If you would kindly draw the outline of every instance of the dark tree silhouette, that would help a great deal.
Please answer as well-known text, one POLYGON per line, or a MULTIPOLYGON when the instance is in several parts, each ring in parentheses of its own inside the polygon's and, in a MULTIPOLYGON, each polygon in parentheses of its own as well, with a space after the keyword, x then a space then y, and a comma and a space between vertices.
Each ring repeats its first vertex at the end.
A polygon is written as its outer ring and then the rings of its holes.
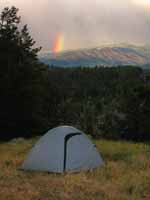
POLYGON ((27 136, 31 135, 35 133, 39 134, 45 130, 50 124, 50 114, 53 115, 49 111, 51 105, 54 108, 53 102, 54 104, 53 97, 50 96, 54 89, 51 86, 48 79, 48 68, 45 66, 40 64, 37 58, 37 54, 41 48, 34 48, 35 42, 29 33, 28 29, 26 24, 21 30, 20 26, 20 22, 21 18, 18 14, 18 9, 14 7, 8 8, 7 6, 2 12, 0 16, 0 137, 8 138, 12 137, 21 136, 27 136))

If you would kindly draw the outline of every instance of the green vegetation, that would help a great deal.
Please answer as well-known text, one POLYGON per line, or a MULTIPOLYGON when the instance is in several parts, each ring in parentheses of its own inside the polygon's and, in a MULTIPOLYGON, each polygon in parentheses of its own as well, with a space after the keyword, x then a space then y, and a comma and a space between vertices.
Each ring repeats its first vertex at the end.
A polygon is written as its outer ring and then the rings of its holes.
POLYGON ((60 96, 60 102, 58 106, 58 115, 57 119, 58 123, 75 125, 81 127, 87 133, 95 137, 102 137, 110 139, 115 139, 144 140, 150 140, 150 126, 149 122, 150 114, 150 85, 144 81, 144 73, 142 69, 135 67, 125 66, 127 67, 102 68, 104 67, 86 68, 50 68, 49 73, 50 80, 56 85, 58 96, 60 96))
POLYGON ((63 175, 34 172, 26 172, 19 170, 20 167, 25 157, 34 143, 38 140, 36 139, 24 140, 18 139, 18 140, 0 144, 0 200, 33 200, 37 199, 42 200, 79 200, 77 199, 84 200, 127 200, 131 199, 142 200, 150 200, 150 155, 150 146, 144 144, 140 144, 125 142, 119 142, 94 140, 105 161, 105 166, 90 172, 84 172, 73 174, 69 174, 63 175))
POLYGON ((20 19, 21 19, 18 15, 18 9, 14 7, 10 8, 5 8, 2 12, 0 16, 0 97, 0 139, 7 139, 19 136, 21 131, 23 137, 24 136, 29 137, 27 136, 33 135, 38 129, 39 133, 45 131, 45 129, 49 124, 50 115, 53 115, 54 106, 51 103, 55 97, 54 92, 54 88, 48 83, 48 76, 47 78, 48 71, 47 67, 39 63, 37 58, 37 54, 40 48, 34 48, 35 42, 30 35, 28 31, 27 24, 21 28, 20 19), (52 112, 48 112, 50 108, 52 112))

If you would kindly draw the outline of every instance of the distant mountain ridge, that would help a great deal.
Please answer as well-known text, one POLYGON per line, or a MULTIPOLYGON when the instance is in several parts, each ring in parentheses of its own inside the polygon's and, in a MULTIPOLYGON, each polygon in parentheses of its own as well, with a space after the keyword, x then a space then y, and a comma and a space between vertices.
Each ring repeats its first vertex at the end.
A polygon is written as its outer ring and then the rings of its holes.
POLYGON ((46 64, 51 65, 63 67, 68 67, 87 66, 92 67, 96 65, 105 66, 115 66, 122 65, 120 66, 129 65, 135 65, 143 67, 150 67, 150 47, 141 46, 127 45, 109 45, 105 46, 93 48, 66 51, 59 53, 50 53, 52 52, 43 53, 39 54, 39 57, 40 61, 46 64))

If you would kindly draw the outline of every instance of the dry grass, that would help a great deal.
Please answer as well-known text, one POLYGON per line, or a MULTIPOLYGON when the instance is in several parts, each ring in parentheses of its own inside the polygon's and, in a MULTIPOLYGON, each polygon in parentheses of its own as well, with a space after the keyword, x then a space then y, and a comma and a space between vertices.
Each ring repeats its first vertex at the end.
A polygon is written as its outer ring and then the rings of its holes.
POLYGON ((44 173, 19 171, 19 168, 27 153, 34 143, 35 143, 36 139, 31 140, 19 141, 15 143, 0 143, 0 200, 72 200, 142 200, 150 200, 150 146, 142 144, 135 144, 124 142, 99 141, 95 141, 105 160, 105 166, 91 172, 85 172, 73 174, 60 175, 44 173))

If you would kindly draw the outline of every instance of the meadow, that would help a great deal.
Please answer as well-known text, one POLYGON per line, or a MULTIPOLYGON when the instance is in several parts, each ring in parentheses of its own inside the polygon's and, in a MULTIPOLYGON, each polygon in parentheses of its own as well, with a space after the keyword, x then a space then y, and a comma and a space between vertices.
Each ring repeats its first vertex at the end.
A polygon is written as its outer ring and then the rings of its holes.
POLYGON ((21 139, 0 143, 0 200, 102 200, 150 200, 150 146, 147 144, 126 142, 99 140, 95 140, 98 149, 101 153, 105 162, 104 166, 92 171, 72 174, 63 174, 65 175, 36 172, 26 172, 19 169, 29 150, 37 140, 35 137, 34 139, 26 140, 21 139))

